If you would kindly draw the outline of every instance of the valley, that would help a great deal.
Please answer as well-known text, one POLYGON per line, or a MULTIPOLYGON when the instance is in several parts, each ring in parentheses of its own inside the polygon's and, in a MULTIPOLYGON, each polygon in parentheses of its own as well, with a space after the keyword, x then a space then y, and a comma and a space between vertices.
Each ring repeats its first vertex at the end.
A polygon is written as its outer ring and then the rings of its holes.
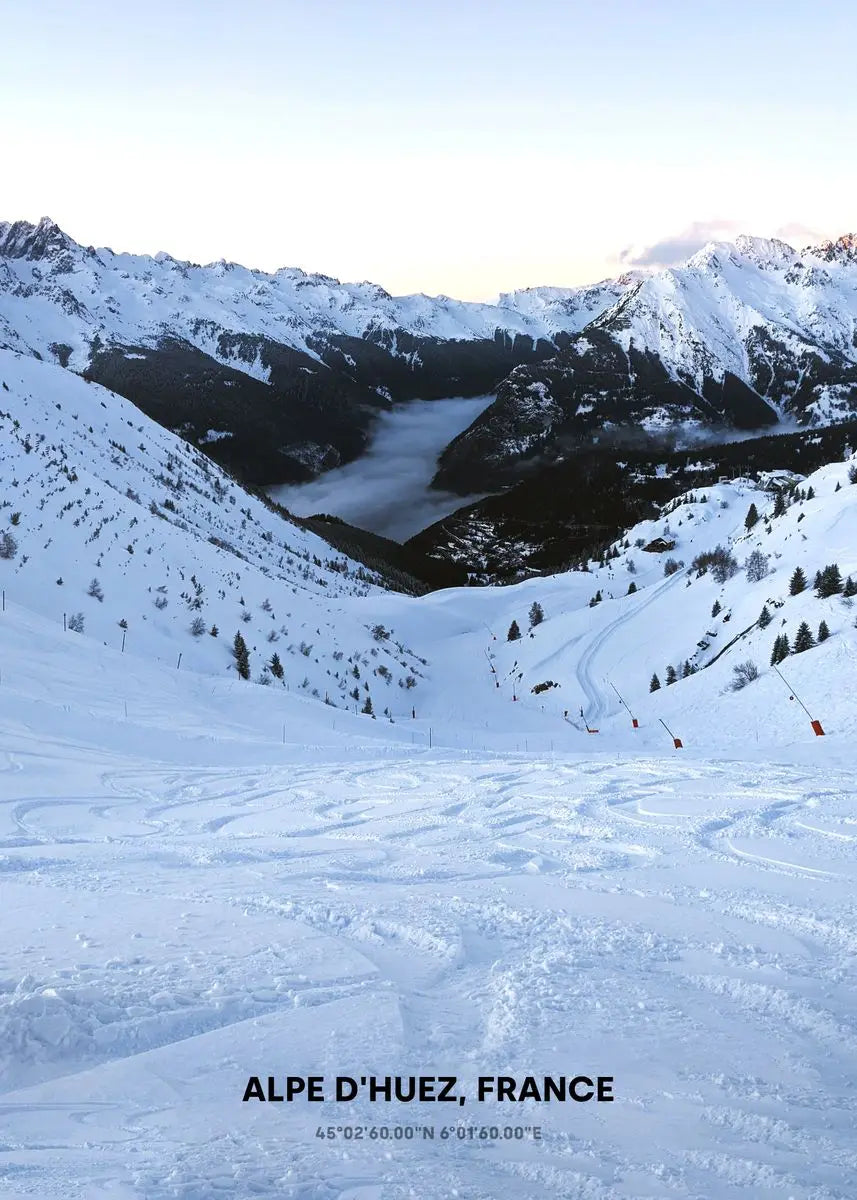
POLYGON ((430 488, 440 453, 455 436, 471 424, 492 401, 491 396, 410 402, 378 416, 372 439, 362 457, 344 466, 327 471, 309 483, 269 489, 271 497, 297 516, 307 517, 317 513, 331 513, 358 527, 403 542, 461 506, 468 498, 430 488))

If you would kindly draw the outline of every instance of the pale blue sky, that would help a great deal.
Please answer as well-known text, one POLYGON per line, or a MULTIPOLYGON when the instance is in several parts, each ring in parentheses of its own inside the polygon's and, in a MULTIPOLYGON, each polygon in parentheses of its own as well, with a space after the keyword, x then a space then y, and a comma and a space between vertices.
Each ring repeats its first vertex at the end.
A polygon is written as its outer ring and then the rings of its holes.
POLYGON ((516 286, 578 283, 617 273, 625 262, 669 256, 669 246, 742 232, 790 235, 796 243, 857 227, 857 87, 854 83, 855 8, 849 3, 632 0, 407 3, 358 0, 108 3, 102 0, 8 2, 3 6, 0 84, 0 220, 50 215, 80 241, 147 253, 162 249, 200 262, 225 257, 268 269, 293 264, 351 279, 371 278, 394 292, 416 290, 485 299, 516 286))

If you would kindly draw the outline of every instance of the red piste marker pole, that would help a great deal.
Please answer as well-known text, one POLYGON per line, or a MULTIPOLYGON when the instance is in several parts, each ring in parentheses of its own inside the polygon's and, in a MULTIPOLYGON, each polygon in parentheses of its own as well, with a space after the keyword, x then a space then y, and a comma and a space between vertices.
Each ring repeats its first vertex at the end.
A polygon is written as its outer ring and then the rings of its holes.
POLYGON ((797 699, 799 703, 810 719, 811 726, 816 736, 825 736, 825 732, 819 720, 813 718, 811 714, 792 686, 788 684, 778 667, 774 664, 774 669, 789 690, 790 694, 790 699, 797 699))
POLYGON ((663 720, 664 719, 659 718, 660 722, 673 740, 675 749, 683 748, 683 742, 677 737, 676 737, 663 720))

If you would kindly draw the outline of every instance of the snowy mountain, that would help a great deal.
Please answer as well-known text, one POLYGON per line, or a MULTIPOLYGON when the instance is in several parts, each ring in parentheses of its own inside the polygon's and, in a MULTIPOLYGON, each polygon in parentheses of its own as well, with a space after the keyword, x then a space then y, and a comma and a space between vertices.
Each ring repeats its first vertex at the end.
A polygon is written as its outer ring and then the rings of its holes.
POLYGON ((849 236, 798 252, 781 241, 740 236, 734 244, 712 242, 681 267, 652 274, 636 281, 615 304, 600 314, 553 359, 516 368, 498 389, 497 401, 448 447, 441 459, 437 484, 462 491, 493 487, 516 476, 525 459, 556 461, 594 442, 643 440, 677 430, 686 433, 760 429, 778 423, 819 427, 857 415, 857 238, 849 236))
POLYGON ((531 289, 502 296, 495 306, 420 295, 395 298, 372 283, 344 284, 335 279, 286 267, 271 274, 222 261, 204 266, 176 260, 164 252, 151 257, 80 246, 46 217, 38 223, 0 223, 0 346, 60 363, 129 397, 155 419, 204 446, 210 455, 258 484, 301 480, 358 455, 365 446, 375 413, 393 400, 482 394, 492 390, 515 365, 547 357, 633 285, 633 275, 591 287, 531 289))
POLYGON ((0 224, 0 345, 59 364, 115 390, 252 483, 300 482, 363 453, 379 410, 395 400, 493 394, 498 398, 441 456, 436 485, 460 493, 495 490, 518 477, 522 463, 560 460, 595 442, 659 438, 671 432, 719 434, 783 424, 817 426, 847 419, 857 413, 857 241, 851 236, 798 252, 781 241, 746 237, 705 247, 682 267, 650 274, 634 273, 588 287, 527 289, 503 294, 494 306, 421 295, 393 297, 373 283, 348 284, 288 267, 270 274, 223 261, 202 267, 161 253, 151 257, 80 246, 47 218, 37 223, 0 224))

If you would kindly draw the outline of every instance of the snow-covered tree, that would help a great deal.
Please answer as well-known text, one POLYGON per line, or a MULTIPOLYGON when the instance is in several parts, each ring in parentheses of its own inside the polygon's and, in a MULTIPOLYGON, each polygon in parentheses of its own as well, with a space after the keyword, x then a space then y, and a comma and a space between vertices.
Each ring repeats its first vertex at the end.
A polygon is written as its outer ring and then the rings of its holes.
POLYGON ((776 665, 783 661, 790 653, 790 649, 789 640, 787 634, 783 633, 776 638, 773 647, 770 661, 771 665, 776 665))
POLYGON ((754 550, 748 557, 745 564, 746 576, 747 581, 751 583, 758 582, 768 574, 768 556, 758 550, 754 550))
POLYGON ((649 689, 650 693, 661 689, 661 684, 659 679, 656 673, 653 673, 650 682, 649 689))
POLYGON ((507 634, 507 641, 513 641, 521 639, 521 633, 517 621, 513 619, 509 627, 507 634))
POLYGON ((246 680, 250 680, 250 670, 249 651, 247 645, 240 632, 236 632, 233 642, 232 654, 235 662, 236 670, 240 678, 246 680))
POLYGON ((797 654, 805 651, 811 648, 815 645, 815 640, 809 627, 808 623, 804 621, 799 626, 795 638, 793 649, 793 653, 797 654))
POLYGON ((841 593, 843 589, 843 585, 838 564, 834 563, 828 565, 820 572, 816 582, 816 593, 821 598, 826 598, 841 593))
POLYGON ((807 585, 806 577, 801 567, 797 566, 792 574, 789 585, 789 595, 794 596, 804 591, 807 585))

